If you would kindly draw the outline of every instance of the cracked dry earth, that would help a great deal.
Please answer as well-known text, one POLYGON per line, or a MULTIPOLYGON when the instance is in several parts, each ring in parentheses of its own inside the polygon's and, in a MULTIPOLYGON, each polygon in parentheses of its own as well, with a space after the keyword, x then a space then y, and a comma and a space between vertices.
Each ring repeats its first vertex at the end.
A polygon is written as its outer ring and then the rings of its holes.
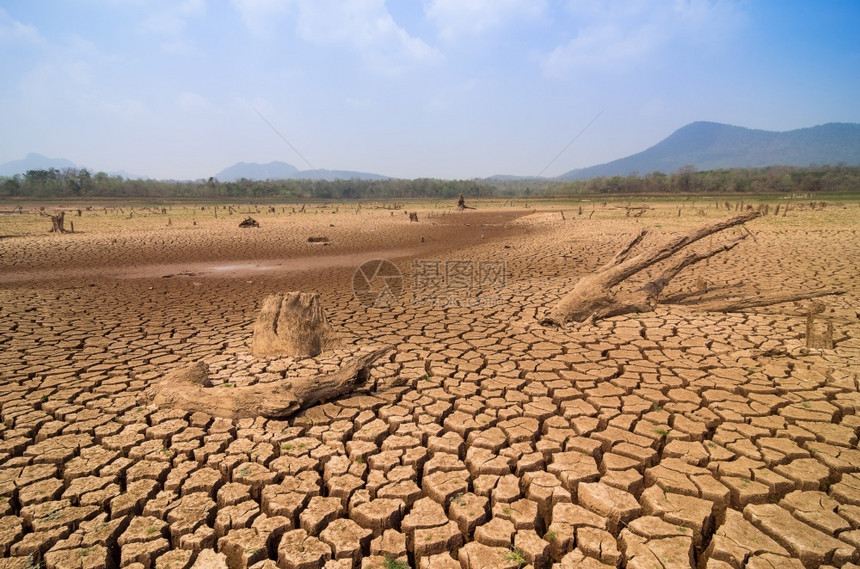
MULTIPOLYGON (((855 204, 757 220, 749 225, 755 235, 731 253, 680 274, 667 294, 689 294, 703 279, 717 295, 840 287, 848 294, 824 299, 836 342, 835 350, 804 352, 807 302, 727 314, 697 312, 693 305, 661 306, 654 312, 559 330, 541 328, 536 320, 580 276, 600 266, 644 224, 653 229, 646 246, 706 221, 689 208, 678 218, 675 205, 634 220, 608 208, 592 217, 551 213, 464 214, 444 227, 422 213, 419 225, 378 218, 390 246, 411 246, 421 231, 437 233, 437 249, 397 260, 409 286, 413 259, 505 261, 507 279, 499 290, 474 292, 457 302, 431 304, 408 293, 386 310, 364 308, 353 296, 350 285, 354 265, 319 267, 304 272, 126 277, 82 271, 0 284, 0 416, 0 565, 7 569, 204 568, 418 567, 709 568, 856 567, 860 542, 860 391, 860 322, 857 318, 860 245, 856 228, 860 211, 855 204), (289 421, 250 419, 237 422, 147 405, 138 398, 145 386, 177 365, 201 359, 210 365, 214 383, 243 385, 329 371, 359 347, 391 343, 397 350, 372 370, 380 385, 401 376, 409 385, 359 394, 309 408, 289 421), (317 291, 344 347, 311 360, 257 360, 248 354, 252 324, 264 295, 285 290, 317 291)), ((69 267, 87 267, 87 236, 27 237, 49 266, 52 252, 69 267)), ((21 254, 3 270, 33 271, 33 259, 21 254)), ((333 251, 350 252, 334 239, 333 251)))

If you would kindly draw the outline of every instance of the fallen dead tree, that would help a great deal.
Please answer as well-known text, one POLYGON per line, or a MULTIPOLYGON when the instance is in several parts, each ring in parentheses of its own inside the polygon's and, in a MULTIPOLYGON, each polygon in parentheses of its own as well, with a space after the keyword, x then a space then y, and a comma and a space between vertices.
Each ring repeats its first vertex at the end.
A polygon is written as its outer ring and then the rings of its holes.
MULTIPOLYGON (((347 360, 337 371, 323 375, 301 376, 277 382, 262 383, 248 386, 213 386, 209 378, 209 367, 202 361, 173 370, 144 391, 145 399, 160 406, 177 408, 192 412, 200 411, 215 416, 235 419, 260 416, 281 419, 288 417, 308 406, 361 390, 373 390, 377 387, 369 382, 371 365, 378 359, 394 349, 391 345, 362 352, 347 360)), ((316 295, 311 293, 290 292, 266 297, 255 325, 251 352, 258 357, 273 357, 294 356, 302 358, 315 356, 334 347, 336 338, 316 295)))
MULTIPOLYGON (((685 268, 724 252, 729 251, 749 235, 749 231, 726 243, 702 252, 693 252, 673 262, 658 277, 637 290, 630 292, 612 290, 632 276, 678 253, 685 248, 706 237, 743 224, 761 215, 756 211, 749 211, 731 218, 700 227, 688 233, 672 239, 661 246, 630 257, 631 251, 639 244, 648 231, 642 230, 606 264, 595 272, 580 279, 574 286, 547 314, 541 321, 542 325, 560 327, 569 322, 581 323, 624 314, 651 312, 660 301, 660 294, 673 278, 685 268)), ((727 312, 843 293, 829 290, 794 294, 764 295, 755 298, 725 301, 709 301, 699 304, 698 308, 708 311, 727 312)))
POLYGON ((296 378, 284 383, 267 383, 241 387, 212 387, 208 377, 208 366, 203 362, 197 362, 165 375, 162 379, 145 390, 146 399, 159 406, 182 409, 191 412, 203 412, 213 416, 236 419, 260 416, 275 419, 284 419, 311 405, 345 395, 363 389, 374 389, 369 383, 370 368, 374 361, 391 351, 394 347, 386 346, 354 357, 335 372, 321 376, 296 378))

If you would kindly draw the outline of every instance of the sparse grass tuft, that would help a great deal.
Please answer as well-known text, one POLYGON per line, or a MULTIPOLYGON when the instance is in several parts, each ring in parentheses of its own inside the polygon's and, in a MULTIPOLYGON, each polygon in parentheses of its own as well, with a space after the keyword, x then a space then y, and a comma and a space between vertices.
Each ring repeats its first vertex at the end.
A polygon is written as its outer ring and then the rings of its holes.
POLYGON ((409 565, 405 562, 385 555, 384 566, 385 569, 409 569, 409 565))
POLYGON ((516 563, 519 568, 525 565, 527 561, 523 552, 516 548, 512 548, 512 550, 506 553, 504 559, 516 563))

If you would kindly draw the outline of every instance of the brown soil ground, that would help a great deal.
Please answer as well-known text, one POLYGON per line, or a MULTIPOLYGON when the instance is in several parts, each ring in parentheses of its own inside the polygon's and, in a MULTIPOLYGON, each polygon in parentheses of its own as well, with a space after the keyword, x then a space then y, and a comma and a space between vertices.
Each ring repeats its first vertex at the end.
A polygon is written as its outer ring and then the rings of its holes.
POLYGON ((547 211, 500 208, 464 212, 418 209, 419 223, 410 223, 404 212, 378 208, 281 206, 250 214, 262 223, 257 230, 236 227, 247 213, 173 206, 168 213, 93 208, 68 217, 79 233, 49 236, 47 219, 31 213, 0 215, 0 562, 4 568, 135 569, 344 567, 521 567, 851 567, 860 554, 860 235, 857 203, 797 208, 749 223, 755 238, 678 276, 665 293, 682 303, 579 327, 546 330, 536 322, 578 278, 600 266, 643 226, 652 228, 643 248, 730 212, 713 202, 654 205, 636 218, 624 209, 590 204, 547 211), (382 344, 397 348, 372 371, 381 389, 312 407, 289 421, 225 419, 147 405, 141 390, 176 366, 203 360, 216 384, 247 385, 330 371, 357 350, 382 344), (265 295, 290 290, 317 292, 343 345, 316 358, 258 360, 248 354, 253 321, 265 295), (832 323, 834 350, 806 350, 808 301, 728 314, 697 312, 696 299, 840 288, 847 294, 822 299, 826 307, 812 326, 818 336, 832 323), (366 307, 353 294, 357 266, 372 259, 389 259, 402 271, 403 293, 366 307), (396 378, 409 380, 405 387, 384 388, 396 378), (308 242, 308 237, 328 237, 328 244, 308 242))

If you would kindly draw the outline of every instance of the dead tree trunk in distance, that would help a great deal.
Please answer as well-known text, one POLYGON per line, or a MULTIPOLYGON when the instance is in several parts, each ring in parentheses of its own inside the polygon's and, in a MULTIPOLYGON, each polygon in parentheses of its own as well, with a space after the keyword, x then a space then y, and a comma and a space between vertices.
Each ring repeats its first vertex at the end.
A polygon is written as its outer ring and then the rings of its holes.
POLYGON ((54 215, 47 214, 43 212, 39 212, 44 216, 50 217, 52 225, 50 232, 57 233, 65 233, 69 232, 64 228, 64 221, 65 211, 60 211, 58 214, 54 215))
POLYGON ((465 200, 463 194, 461 193, 458 198, 458 209, 462 210, 467 209, 474 209, 476 208, 468 206, 465 204, 465 200))

